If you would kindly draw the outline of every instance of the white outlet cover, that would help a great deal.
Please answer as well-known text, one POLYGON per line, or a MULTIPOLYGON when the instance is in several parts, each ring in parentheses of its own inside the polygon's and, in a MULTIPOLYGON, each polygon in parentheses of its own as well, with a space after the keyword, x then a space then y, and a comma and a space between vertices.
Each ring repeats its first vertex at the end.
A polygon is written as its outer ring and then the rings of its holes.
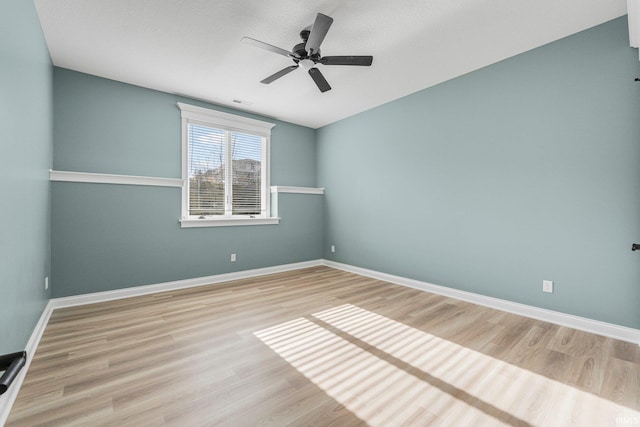
POLYGON ((236 260, 236 254, 231 254, 231 262, 235 262, 236 260))
POLYGON ((553 291, 553 281, 545 280, 543 280, 543 292, 552 293, 553 291))

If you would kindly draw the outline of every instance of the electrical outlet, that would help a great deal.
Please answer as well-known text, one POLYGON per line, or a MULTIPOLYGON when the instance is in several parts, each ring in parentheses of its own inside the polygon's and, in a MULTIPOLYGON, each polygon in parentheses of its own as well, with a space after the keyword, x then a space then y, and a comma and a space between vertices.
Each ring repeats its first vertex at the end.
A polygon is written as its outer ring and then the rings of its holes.
POLYGON ((543 280, 543 292, 550 293, 554 292, 553 291, 553 281, 545 280, 543 280))
POLYGON ((45 277, 45 290, 48 290, 49 286, 49 278, 47 277, 45 277))
POLYGON ((232 262, 236 262, 237 258, 236 259, 236 255, 237 254, 233 253, 231 255, 230 261, 232 262))
POLYGON ((334 253, 336 252, 335 245, 331 245, 331 252, 334 253))

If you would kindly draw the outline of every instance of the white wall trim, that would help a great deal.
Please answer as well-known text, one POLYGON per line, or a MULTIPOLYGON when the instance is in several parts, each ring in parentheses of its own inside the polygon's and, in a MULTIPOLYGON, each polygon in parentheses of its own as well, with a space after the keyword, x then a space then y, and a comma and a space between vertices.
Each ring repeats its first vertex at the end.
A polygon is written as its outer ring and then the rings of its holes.
POLYGON ((53 310, 51 299, 45 307, 27 343, 25 350, 27 354, 27 359, 25 364, 9 388, 4 394, 0 396, 0 426, 4 426, 18 394, 31 363, 42 336, 53 310))
POLYGON ((111 174, 80 172, 62 171, 50 170, 50 181, 75 182, 90 183, 113 184, 151 186, 174 187, 181 188, 183 183, 181 179, 157 177, 139 176, 111 174))
POLYGON ((328 260, 323 260, 323 265, 349 272, 408 287, 429 292, 491 308, 580 330, 640 345, 640 330, 572 315, 532 306, 455 289, 394 275, 389 274, 328 260))
POLYGON ((320 195, 324 194, 324 188, 299 187, 293 186, 271 186, 271 193, 286 193, 309 194, 320 194, 320 195))
POLYGON ((108 301, 162 292, 207 285, 236 280, 283 272, 300 269, 318 266, 322 265, 322 260, 307 261, 242 271, 221 274, 154 284, 133 287, 109 291, 93 293, 67 297, 55 298, 50 301, 53 309, 63 308, 108 301))
POLYGON ((640 47, 640 0, 627 0, 628 20, 630 46, 636 48, 640 47))

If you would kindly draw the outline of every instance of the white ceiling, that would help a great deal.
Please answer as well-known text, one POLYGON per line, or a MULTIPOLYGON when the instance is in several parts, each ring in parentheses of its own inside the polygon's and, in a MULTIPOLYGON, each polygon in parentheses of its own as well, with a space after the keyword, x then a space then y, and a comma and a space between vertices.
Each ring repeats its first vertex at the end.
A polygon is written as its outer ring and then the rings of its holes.
POLYGON ((253 112, 313 128, 317 128, 626 14, 626 0, 296 0, 34 0, 54 65, 153 89, 182 95, 253 112), (322 55, 374 55, 372 67, 319 66, 333 90, 321 94, 307 73, 300 68, 269 85, 260 84, 260 80, 293 63, 288 58, 239 42, 245 35, 289 50, 300 41, 299 31, 312 24, 318 11, 334 18, 333 25, 322 45, 322 55), (233 99, 249 102, 239 106, 233 99))

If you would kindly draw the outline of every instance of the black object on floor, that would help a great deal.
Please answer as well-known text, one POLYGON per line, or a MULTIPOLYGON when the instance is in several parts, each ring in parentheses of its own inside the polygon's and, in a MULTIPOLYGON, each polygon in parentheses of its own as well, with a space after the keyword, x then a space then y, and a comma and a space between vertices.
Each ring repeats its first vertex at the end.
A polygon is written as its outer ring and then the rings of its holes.
POLYGON ((0 378, 0 395, 7 391, 7 390, 26 362, 26 351, 19 352, 0 356, 0 371, 5 371, 0 378))

